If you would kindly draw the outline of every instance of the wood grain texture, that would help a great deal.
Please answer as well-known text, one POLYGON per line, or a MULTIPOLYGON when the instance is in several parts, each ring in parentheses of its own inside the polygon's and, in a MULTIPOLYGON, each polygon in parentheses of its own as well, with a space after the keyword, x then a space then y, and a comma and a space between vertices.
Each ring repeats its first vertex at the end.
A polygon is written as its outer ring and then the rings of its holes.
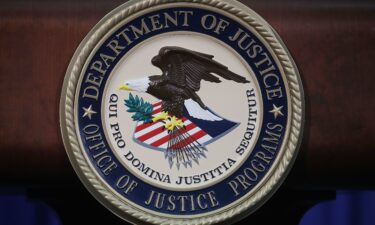
MULTIPOLYGON (((330 2, 326 3, 312 2, 270 2, 254 3, 250 1, 241 1, 251 7, 269 22, 280 35, 293 56, 300 71, 304 86, 306 99, 306 120, 304 140, 289 183, 293 186, 328 188, 375 187, 375 181, 372 174, 375 169, 375 116, 374 66, 375 52, 375 3, 367 2, 330 2)), ((121 3, 120 1, 62 1, 58 2, 48 1, 2 1, 0 5, 0 157, 0 175, 2 184, 58 184, 68 182, 75 176, 68 161, 61 139, 59 128, 59 98, 65 71, 74 52, 80 42, 91 28, 107 13, 121 3)))

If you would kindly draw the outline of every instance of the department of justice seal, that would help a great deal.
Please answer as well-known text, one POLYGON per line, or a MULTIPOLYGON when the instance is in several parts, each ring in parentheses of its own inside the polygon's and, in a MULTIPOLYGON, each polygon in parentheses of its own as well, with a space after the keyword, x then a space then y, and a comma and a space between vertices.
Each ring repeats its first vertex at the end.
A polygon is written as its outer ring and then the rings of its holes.
POLYGON ((297 153, 302 134, 304 111, 302 86, 297 69, 287 50, 274 30, 257 14, 242 4, 232 0, 185 0, 179 1, 157 0, 129 1, 117 8, 102 19, 90 32, 79 46, 67 70, 61 97, 60 117, 63 140, 72 165, 87 189, 105 206, 121 218, 134 223, 173 224, 209 224, 221 222, 231 223, 253 212, 273 194, 286 176, 297 153))

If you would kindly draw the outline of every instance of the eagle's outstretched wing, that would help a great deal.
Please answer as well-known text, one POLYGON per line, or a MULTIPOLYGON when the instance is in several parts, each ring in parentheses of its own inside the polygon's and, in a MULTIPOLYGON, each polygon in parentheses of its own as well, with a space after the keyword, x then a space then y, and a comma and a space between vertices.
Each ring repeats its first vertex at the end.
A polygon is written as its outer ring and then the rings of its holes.
POLYGON ((177 86, 187 88, 192 92, 197 92, 200 88, 200 84, 201 80, 217 83, 221 82, 219 77, 241 83, 248 83, 249 81, 245 78, 232 72, 225 66, 214 60, 214 56, 194 51, 180 47, 170 46, 160 48, 159 54, 152 59, 152 64, 160 68, 165 76, 169 82, 177 86))

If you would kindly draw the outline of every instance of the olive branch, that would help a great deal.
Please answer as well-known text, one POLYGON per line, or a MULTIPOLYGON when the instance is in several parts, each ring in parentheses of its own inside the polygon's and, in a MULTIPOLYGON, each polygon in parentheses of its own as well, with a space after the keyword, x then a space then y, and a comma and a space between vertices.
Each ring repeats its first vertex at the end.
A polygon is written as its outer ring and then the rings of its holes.
POLYGON ((145 121, 143 122, 148 123, 152 122, 152 118, 153 106, 151 103, 147 102, 144 101, 142 97, 138 97, 138 95, 135 95, 135 97, 130 93, 128 99, 124 100, 126 106, 128 107, 127 112, 134 113, 135 113, 131 118, 135 121, 145 121))

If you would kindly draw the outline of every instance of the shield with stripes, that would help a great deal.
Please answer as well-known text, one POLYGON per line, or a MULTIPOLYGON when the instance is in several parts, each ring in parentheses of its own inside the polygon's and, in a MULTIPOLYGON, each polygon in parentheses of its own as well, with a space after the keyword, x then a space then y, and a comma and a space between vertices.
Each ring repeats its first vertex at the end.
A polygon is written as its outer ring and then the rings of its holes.
MULTIPOLYGON (((217 115, 221 120, 217 121, 209 121, 192 117, 186 108, 184 110, 184 116, 180 118, 183 122, 184 127, 180 131, 179 136, 185 137, 171 142, 176 135, 168 130, 164 126, 168 121, 161 120, 147 123, 143 121, 137 121, 134 133, 134 140, 138 143, 149 148, 162 151, 187 148, 192 144, 199 145, 203 147, 223 136, 236 127, 238 123, 227 120, 217 115)), ((152 117, 157 117, 161 112, 161 102, 158 102, 153 105, 152 117)), ((207 110, 214 114, 210 109, 207 110)))

